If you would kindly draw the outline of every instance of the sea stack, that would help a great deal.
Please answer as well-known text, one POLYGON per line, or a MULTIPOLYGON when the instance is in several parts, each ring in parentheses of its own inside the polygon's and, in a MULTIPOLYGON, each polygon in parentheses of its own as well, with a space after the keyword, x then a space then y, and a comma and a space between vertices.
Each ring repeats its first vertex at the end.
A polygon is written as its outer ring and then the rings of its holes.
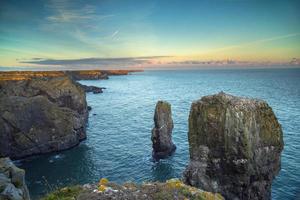
POLYGON ((7 158, 0 158, 0 199, 3 200, 30 200, 29 194, 25 181, 25 171, 15 166, 10 159, 6 157, 7 158))
POLYGON ((152 154, 154 159, 161 159, 165 158, 169 156, 175 151, 176 147, 173 143, 172 140, 172 130, 174 126, 173 123, 172 117, 171 106, 168 102, 164 101, 158 101, 156 105, 154 117, 154 121, 155 125, 153 129, 152 130, 152 134, 151 138, 153 145, 153 154, 152 154))
POLYGON ((206 96, 192 104, 189 117, 189 130, 188 135, 190 150, 190 162, 184 174, 184 181, 188 184, 213 192, 219 192, 227 199, 271 199, 271 187, 272 181, 280 170, 281 162, 281 153, 283 149, 283 136, 281 126, 278 121, 271 108, 265 101, 232 96, 222 92, 218 94, 210 96, 206 96))

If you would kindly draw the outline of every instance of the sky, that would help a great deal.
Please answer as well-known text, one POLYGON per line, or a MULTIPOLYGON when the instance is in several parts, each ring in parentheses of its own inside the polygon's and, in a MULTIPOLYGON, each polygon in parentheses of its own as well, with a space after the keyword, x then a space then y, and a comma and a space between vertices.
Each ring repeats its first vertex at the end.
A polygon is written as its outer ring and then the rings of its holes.
POLYGON ((300 0, 274 0, 270 1, 258 0, 198 0, 192 1, 142 0, 0 0, 0 67, 24 67, 41 66, 47 69, 53 69, 61 67, 82 69, 93 67, 105 68, 179 66, 196 65, 229 65, 236 64, 253 66, 258 65, 293 65, 300 64, 300 0))

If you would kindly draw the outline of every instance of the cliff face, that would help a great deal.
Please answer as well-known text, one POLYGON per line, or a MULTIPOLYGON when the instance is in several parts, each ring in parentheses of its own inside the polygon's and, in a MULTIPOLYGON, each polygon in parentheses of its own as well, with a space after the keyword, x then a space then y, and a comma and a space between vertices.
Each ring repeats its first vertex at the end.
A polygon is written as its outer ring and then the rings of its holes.
POLYGON ((154 121, 155 125, 152 131, 151 139, 153 144, 153 156, 155 159, 159 159, 164 158, 170 155, 175 151, 176 147, 173 143, 172 140, 172 130, 174 126, 173 123, 171 110, 171 106, 168 102, 162 101, 158 101, 156 105, 154 116, 154 121))
POLYGON ((82 140, 86 138, 85 130, 85 126, 88 115, 84 89, 65 76, 63 77, 41 78, 35 78, 30 80, 14 81, 0 81, 0 157, 8 156, 14 159, 16 159, 32 155, 67 149, 76 145, 82 140))
POLYGON ((0 199, 11 200, 28 200, 30 199, 29 194, 27 187, 25 183, 25 171, 21 169, 16 167, 11 161, 9 158, 0 158, 0 199))
POLYGON ((272 110, 266 102, 259 100, 242 98, 236 97, 222 93, 204 97, 200 100, 193 103, 191 107, 189 119, 189 130, 188 134, 190 149, 190 162, 184 174, 185 183, 199 187, 205 190, 221 193, 225 198, 232 199, 270 199, 271 184, 273 179, 278 173, 280 169, 280 164, 281 152, 283 149, 283 139, 281 127, 276 118, 272 110))

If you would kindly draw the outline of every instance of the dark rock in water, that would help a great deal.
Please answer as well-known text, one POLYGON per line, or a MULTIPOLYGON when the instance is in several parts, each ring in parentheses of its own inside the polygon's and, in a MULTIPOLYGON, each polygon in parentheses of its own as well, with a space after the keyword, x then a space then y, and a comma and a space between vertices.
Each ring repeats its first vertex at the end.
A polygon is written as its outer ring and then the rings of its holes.
POLYGON ((103 89, 106 89, 103 87, 89 86, 84 85, 80 84, 80 85, 85 91, 86 92, 93 92, 94 94, 103 93, 103 89))
POLYGON ((92 107, 91 106, 87 106, 87 110, 90 111, 92 110, 92 107))
POLYGON ((175 151, 176 147, 173 143, 172 140, 172 135, 173 123, 171 110, 171 106, 168 102, 162 101, 158 101, 156 105, 154 117, 155 126, 152 130, 152 134, 151 138, 153 145, 153 157, 156 159, 161 159, 169 156, 175 151))
POLYGON ((240 98, 222 93, 215 95, 207 96, 193 103, 191 107, 189 118, 189 130, 188 134, 190 149, 190 162, 184 174, 185 183, 213 192, 219 192, 227 199, 271 199, 271 187, 272 181, 280 170, 281 162, 281 152, 283 149, 283 137, 281 127, 276 118, 272 110, 265 101, 254 99, 240 98))
POLYGON ((28 190, 25 181, 25 171, 15 166, 9 158, 0 158, 0 199, 7 200, 28 200, 30 199, 28 190))
POLYGON ((88 115, 86 100, 84 90, 66 76, 55 78, 35 78, 30 80, 16 81, 1 81, 0 84, 1 89, 0 94, 0 157, 10 156, 13 160, 36 154, 40 154, 62 150, 70 148, 78 144, 82 140, 86 138, 85 128, 88 115))

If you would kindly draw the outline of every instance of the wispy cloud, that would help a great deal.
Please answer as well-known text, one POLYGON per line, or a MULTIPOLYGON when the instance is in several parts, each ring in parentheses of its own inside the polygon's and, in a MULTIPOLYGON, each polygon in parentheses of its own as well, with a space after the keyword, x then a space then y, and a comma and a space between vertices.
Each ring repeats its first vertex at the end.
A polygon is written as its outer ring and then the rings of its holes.
POLYGON ((218 48, 211 51, 222 51, 241 48, 252 46, 254 45, 258 45, 270 42, 275 41, 281 40, 294 37, 300 36, 300 33, 293 33, 289 34, 283 35, 271 37, 270 38, 266 38, 258 40, 247 42, 237 45, 232 45, 220 48, 218 48))
POLYGON ((111 36, 113 39, 116 35, 117 37, 117 35, 119 32, 119 30, 116 30, 111 36))
POLYGON ((97 20, 101 20, 107 18, 112 17, 115 15, 109 14, 110 15, 104 14, 102 15, 97 13, 96 8, 95 6, 86 4, 87 5, 78 5, 71 2, 73 1, 65 0, 51 0, 46 6, 50 12, 51 14, 45 18, 50 22, 55 23, 74 23, 87 22, 91 20, 93 21, 97 20))
MULTIPOLYGON (((77 47, 79 44, 83 48, 88 49, 91 53, 91 51, 98 52, 99 55, 104 56, 102 43, 105 42, 103 38, 112 40, 110 29, 108 32, 103 24, 108 20, 116 16, 115 14, 104 12, 102 12, 97 4, 93 4, 89 1, 56 0, 49 0, 45 5, 46 12, 46 16, 44 18, 44 23, 40 24, 40 29, 48 33, 52 33, 59 34, 59 39, 63 38, 67 41, 73 40, 73 46, 77 47)), ((118 33, 118 32, 114 33, 114 38, 118 33)))

